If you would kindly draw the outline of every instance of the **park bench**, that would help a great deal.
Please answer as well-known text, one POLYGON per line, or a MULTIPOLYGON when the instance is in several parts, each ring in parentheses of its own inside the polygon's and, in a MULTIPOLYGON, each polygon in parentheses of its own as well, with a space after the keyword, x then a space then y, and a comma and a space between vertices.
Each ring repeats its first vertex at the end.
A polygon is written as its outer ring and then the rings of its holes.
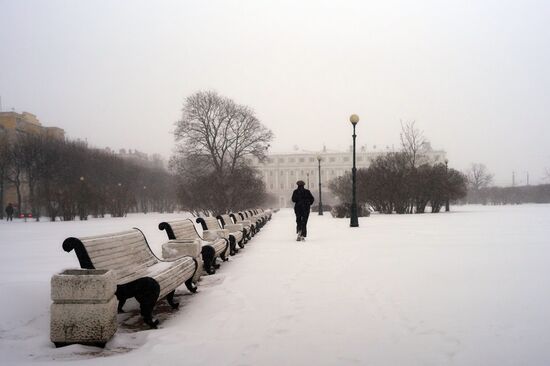
POLYGON ((271 220, 272 213, 270 209, 266 210, 260 208, 256 210, 267 219, 267 221, 271 220))
POLYGON ((254 209, 247 210, 250 216, 256 220, 260 229, 267 223, 267 219, 255 209, 254 209))
POLYGON ((193 240, 197 239, 201 240, 201 254, 204 264, 205 271, 209 274, 214 274, 219 265, 216 264, 216 260, 219 256, 223 261, 228 261, 228 256, 229 240, 221 237, 215 236, 210 233, 206 233, 207 237, 202 237, 197 231, 194 223, 189 219, 182 220, 176 220, 168 222, 162 222, 158 225, 160 230, 165 230, 169 239, 172 240, 193 240))
POLYGON ((140 306, 140 310, 145 323, 155 329, 159 322, 152 317, 153 308, 159 299, 166 298, 171 307, 175 309, 180 305, 174 301, 175 290, 184 283, 189 291, 196 292, 196 288, 192 278, 199 267, 196 259, 188 256, 179 258, 173 261, 165 261, 160 259, 152 252, 144 235, 139 229, 135 228, 127 231, 80 238, 70 237, 64 241, 62 247, 67 252, 75 251, 82 269, 114 270, 116 277, 117 290, 115 294, 118 300, 118 311, 123 313, 123 307, 127 299, 135 297, 140 306))
POLYGON ((239 217, 245 222, 249 222, 251 225, 251 231, 253 236, 255 236, 260 230, 260 220, 256 218, 252 217, 252 215, 246 211, 239 211, 235 216, 235 217, 239 217))
POLYGON ((242 224, 235 224, 233 218, 228 214, 224 214, 216 217, 221 224, 221 228, 227 229, 233 232, 241 232, 243 237, 241 241, 237 242, 240 248, 244 248, 244 244, 245 244, 250 240, 251 236, 250 231, 250 227, 242 224))
POLYGON ((203 230, 203 237, 208 239, 211 237, 221 237, 229 240, 230 250, 230 255, 234 255, 238 252, 237 245, 241 243, 244 238, 243 233, 241 229, 236 227, 222 228, 217 218, 215 217, 210 216, 206 217, 200 217, 196 219, 196 222, 200 224, 203 230), (228 229, 232 228, 233 230, 228 229))
POLYGON ((260 231, 262 226, 262 222, 260 218, 253 215, 249 210, 244 210, 246 211, 241 211, 237 213, 241 216, 243 220, 247 220, 251 222, 253 227, 254 233, 254 235, 260 231))
POLYGON ((234 220, 232 221, 236 224, 242 224, 248 231, 250 236, 249 241, 255 234, 256 236, 256 225, 251 221, 245 218, 245 216, 240 213, 230 213, 229 215, 234 220))

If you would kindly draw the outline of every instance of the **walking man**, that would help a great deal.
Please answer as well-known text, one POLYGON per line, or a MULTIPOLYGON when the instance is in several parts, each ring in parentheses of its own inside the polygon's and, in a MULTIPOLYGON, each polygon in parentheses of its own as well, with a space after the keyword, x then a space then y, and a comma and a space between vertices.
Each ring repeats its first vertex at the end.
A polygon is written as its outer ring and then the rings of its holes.
POLYGON ((13 221, 13 215, 14 209, 12 204, 10 202, 7 207, 6 206, 5 211, 7 215, 7 221, 13 221))
POLYGON ((305 185, 304 181, 300 180, 296 182, 298 187, 294 191, 292 196, 292 200, 295 204, 294 211, 295 211, 297 227, 296 229, 297 233, 297 241, 304 241, 307 234, 307 223, 310 211, 310 206, 314 203, 314 198, 309 190, 305 189, 305 185))

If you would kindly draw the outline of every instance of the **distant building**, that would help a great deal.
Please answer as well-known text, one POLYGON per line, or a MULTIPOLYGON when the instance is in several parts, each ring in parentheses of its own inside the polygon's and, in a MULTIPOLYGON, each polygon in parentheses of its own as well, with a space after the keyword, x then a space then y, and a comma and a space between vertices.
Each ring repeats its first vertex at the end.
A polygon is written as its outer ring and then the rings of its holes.
POLYGON ((119 149, 118 154, 109 148, 105 150, 122 158, 133 162, 139 165, 147 167, 156 168, 167 169, 167 163, 165 159, 159 154, 155 154, 149 155, 145 153, 139 151, 135 149, 134 150, 130 149, 129 150, 123 149, 119 149))
POLYGON ((9 133, 11 133, 43 134, 55 138, 64 139, 65 135, 65 131, 63 129, 56 127, 50 127, 42 126, 39 120, 34 114, 27 112, 18 113, 16 112, 0 112, 0 129, 1 129, 9 133))
MULTIPOLYGON (((328 183, 333 179, 343 175, 352 168, 352 150, 345 152, 324 149, 321 151, 307 151, 295 149, 295 151, 286 153, 273 153, 268 155, 267 159, 263 164, 254 158, 249 158, 248 162, 260 171, 268 193, 276 197, 279 207, 292 207, 291 195, 296 186, 296 181, 303 180, 311 191, 317 202, 319 195, 318 161, 317 156, 321 156, 321 173, 322 195, 323 204, 336 204, 336 198, 329 192, 328 183)), ((356 153, 356 165, 358 169, 368 167, 373 160, 378 157, 392 151, 388 146, 384 151, 368 150, 363 145, 356 153)), ((433 150, 428 143, 422 153, 427 160, 435 163, 444 161, 446 157, 446 152, 442 150, 433 150)))

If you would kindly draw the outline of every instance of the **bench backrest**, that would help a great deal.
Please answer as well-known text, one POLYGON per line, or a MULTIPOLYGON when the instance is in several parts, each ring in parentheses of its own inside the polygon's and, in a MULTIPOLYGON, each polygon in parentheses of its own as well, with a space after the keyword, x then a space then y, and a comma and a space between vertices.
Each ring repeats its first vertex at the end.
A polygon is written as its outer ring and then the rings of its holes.
POLYGON ((124 282, 128 282, 136 278, 142 277, 141 273, 149 267, 159 262, 159 259, 154 255, 149 246, 143 233, 138 229, 132 229, 132 230, 95 236, 78 238, 72 237, 66 239, 63 243, 63 249, 68 252, 74 250, 82 268, 87 269, 114 269, 119 280, 124 278, 124 282))
POLYGON ((176 220, 168 222, 163 222, 159 224, 159 230, 165 230, 170 240, 177 239, 202 239, 197 231, 194 223, 189 219, 182 220, 176 220))
POLYGON ((244 220, 240 213, 231 213, 230 215, 233 219, 235 222, 236 223, 242 222, 244 220))
POLYGON ((225 214, 218 216, 218 220, 219 218, 221 222, 224 227, 226 226, 224 225, 229 225, 234 223, 232 219, 229 214, 225 214))
POLYGON ((220 223, 219 223, 217 218, 212 216, 207 216, 209 217, 200 217, 196 219, 196 222, 200 224, 203 230, 217 230, 221 229, 220 223))

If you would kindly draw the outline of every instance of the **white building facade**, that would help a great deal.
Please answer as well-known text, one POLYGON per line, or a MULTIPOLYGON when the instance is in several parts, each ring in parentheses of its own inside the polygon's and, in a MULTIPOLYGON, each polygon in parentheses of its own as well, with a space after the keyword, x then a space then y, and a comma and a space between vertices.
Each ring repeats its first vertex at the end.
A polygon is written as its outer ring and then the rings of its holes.
MULTIPOLYGON (((310 189, 318 205, 319 193, 319 163, 317 157, 321 156, 321 188, 323 204, 336 204, 336 198, 329 192, 328 183, 333 179, 343 175, 352 169, 352 152, 332 151, 324 148, 321 152, 297 150, 287 153, 271 153, 265 162, 261 163, 256 159, 249 159, 249 163, 260 171, 268 193, 275 197, 278 207, 293 207, 291 196, 298 180, 303 180, 306 184, 306 188, 310 189)), ((356 168, 366 168, 376 158, 389 152, 391 150, 381 151, 367 151, 365 147, 360 147, 356 153, 356 168)), ((429 146, 422 154, 433 163, 444 163, 447 154, 442 150, 432 150, 429 146)))

